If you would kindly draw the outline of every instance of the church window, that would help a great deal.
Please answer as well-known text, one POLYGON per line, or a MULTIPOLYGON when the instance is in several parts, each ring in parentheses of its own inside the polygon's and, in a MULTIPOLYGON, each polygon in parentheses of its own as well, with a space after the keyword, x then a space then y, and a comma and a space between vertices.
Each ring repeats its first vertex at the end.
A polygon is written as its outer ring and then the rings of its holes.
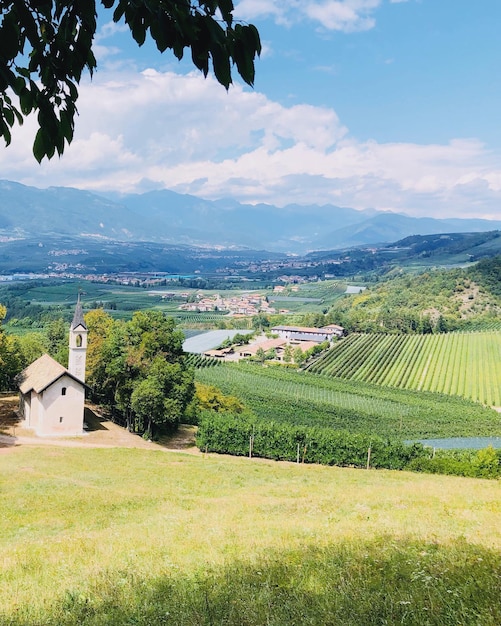
POLYGON ((60 416, 59 418, 59 422, 62 423, 63 421, 63 416, 60 416))
POLYGON ((61 395, 65 396, 66 394, 67 389, 66 387, 62 387, 61 394, 61 395))

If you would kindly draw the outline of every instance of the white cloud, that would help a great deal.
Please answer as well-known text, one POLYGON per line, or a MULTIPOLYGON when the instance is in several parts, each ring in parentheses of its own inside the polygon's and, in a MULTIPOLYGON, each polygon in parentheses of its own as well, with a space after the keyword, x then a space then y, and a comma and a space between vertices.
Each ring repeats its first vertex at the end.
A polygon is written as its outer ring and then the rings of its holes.
POLYGON ((382 4, 382 0, 324 0, 320 2, 313 0, 308 0, 301 2, 294 0, 242 0, 236 7, 235 15, 240 18, 250 20, 261 18, 273 18, 278 24, 289 25, 302 20, 306 18, 318 23, 327 30, 354 32, 368 30, 374 27, 375 21, 373 14, 382 4))
POLYGON ((249 20, 253 20, 257 18, 273 18, 278 24, 289 24, 290 22, 287 16, 291 13, 293 14, 300 9, 300 3, 293 0, 241 0, 236 7, 235 12, 235 17, 239 19, 249 20))
POLYGON ((305 4, 303 9, 305 13, 310 19, 318 21, 322 26, 329 30, 351 32, 369 30, 375 26, 375 20, 372 16, 372 12, 380 5, 380 0, 326 0, 323 2, 310 2, 305 4))
POLYGON ((483 144, 473 139, 455 139, 445 144, 379 143, 372 141, 361 142, 349 134, 332 109, 306 105, 284 106, 259 93, 234 86, 227 92, 211 78, 205 80, 197 74, 185 76, 149 70, 140 74, 99 72, 92 84, 82 83, 75 140, 63 157, 37 165, 30 152, 36 125, 32 119, 16 130, 12 145, 0 151, 1 177, 37 186, 62 185, 98 190, 140 191, 145 188, 163 187, 208 198, 231 196, 245 202, 298 203, 332 203, 359 208, 372 207, 421 215, 468 215, 501 217, 501 170, 498 154, 489 152, 483 144))

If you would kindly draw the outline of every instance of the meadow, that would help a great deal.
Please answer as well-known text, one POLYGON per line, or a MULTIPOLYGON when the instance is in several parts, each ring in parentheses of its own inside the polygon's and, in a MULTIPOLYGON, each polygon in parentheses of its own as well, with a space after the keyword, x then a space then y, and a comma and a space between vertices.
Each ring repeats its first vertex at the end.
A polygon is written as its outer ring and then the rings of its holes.
POLYGON ((497 626, 501 621, 501 542, 499 482, 388 471, 370 471, 135 449, 94 449, 22 446, 0 451, 0 490, 3 504, 0 519, 1 570, 0 623, 11 626, 45 625, 100 626, 115 624, 195 626, 311 625, 350 626, 390 624, 452 626, 456 625, 497 626))
POLYGON ((494 331, 422 335, 399 335, 353 334, 334 345, 332 349, 308 367, 309 372, 351 380, 376 383, 380 385, 412 390, 421 390, 461 396, 487 405, 501 406, 501 333, 494 331))

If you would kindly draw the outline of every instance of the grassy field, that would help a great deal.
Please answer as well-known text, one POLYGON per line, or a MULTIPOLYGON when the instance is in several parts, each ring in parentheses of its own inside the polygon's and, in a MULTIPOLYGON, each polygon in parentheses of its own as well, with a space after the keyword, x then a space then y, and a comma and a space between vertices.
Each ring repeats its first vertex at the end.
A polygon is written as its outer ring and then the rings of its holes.
POLYGON ((383 471, 374 472, 220 457, 137 450, 45 447, 0 448, 1 546, 0 624, 13 626, 46 625, 172 624, 177 625, 329 625, 356 626, 368 624, 498 625, 501 621, 501 540, 499 482, 383 471))
POLYGON ((336 345, 308 369, 312 372, 347 379, 368 382, 405 389, 429 391, 456 395, 489 405, 501 406, 501 332, 456 333, 432 335, 397 335, 353 334, 336 345))

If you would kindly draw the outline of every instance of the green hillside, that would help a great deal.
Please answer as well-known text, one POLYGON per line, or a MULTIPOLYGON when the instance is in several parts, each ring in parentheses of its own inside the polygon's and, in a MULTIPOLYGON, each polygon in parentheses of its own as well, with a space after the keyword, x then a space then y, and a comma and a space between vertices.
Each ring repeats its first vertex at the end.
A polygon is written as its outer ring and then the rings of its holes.
POLYGON ((19 446, 0 450, 0 490, 4 501, 0 518, 1 579, 0 592, 0 624, 7 626, 211 626, 396 625, 415 626, 498 625, 501 621, 499 585, 501 570, 501 541, 499 484, 495 481, 382 471, 376 472, 234 458, 138 450, 19 446))
POLYGON ((501 406, 501 332, 453 333, 433 335, 401 335, 353 334, 340 341, 331 349, 308 367, 309 372, 355 381, 362 381, 403 389, 422 390, 456 395, 493 406, 501 406))
POLYGON ((374 384, 315 375, 308 372, 297 372, 278 367, 262 367, 258 365, 223 365, 219 367, 198 369, 195 378, 200 382, 217 386, 225 393, 239 398, 260 419, 270 422, 282 422, 295 425, 327 427, 357 433, 367 433, 385 437, 399 437, 405 439, 464 436, 501 436, 501 420, 499 414, 491 409, 463 399, 434 393, 385 388, 374 384))
POLYGON ((444 332, 466 328, 472 324, 501 328, 501 257, 483 260, 474 266, 466 268, 431 270, 414 276, 395 269, 384 279, 371 285, 361 294, 347 296, 334 302, 328 314, 329 318, 343 325, 348 330, 362 332, 396 332, 413 333, 444 332))

